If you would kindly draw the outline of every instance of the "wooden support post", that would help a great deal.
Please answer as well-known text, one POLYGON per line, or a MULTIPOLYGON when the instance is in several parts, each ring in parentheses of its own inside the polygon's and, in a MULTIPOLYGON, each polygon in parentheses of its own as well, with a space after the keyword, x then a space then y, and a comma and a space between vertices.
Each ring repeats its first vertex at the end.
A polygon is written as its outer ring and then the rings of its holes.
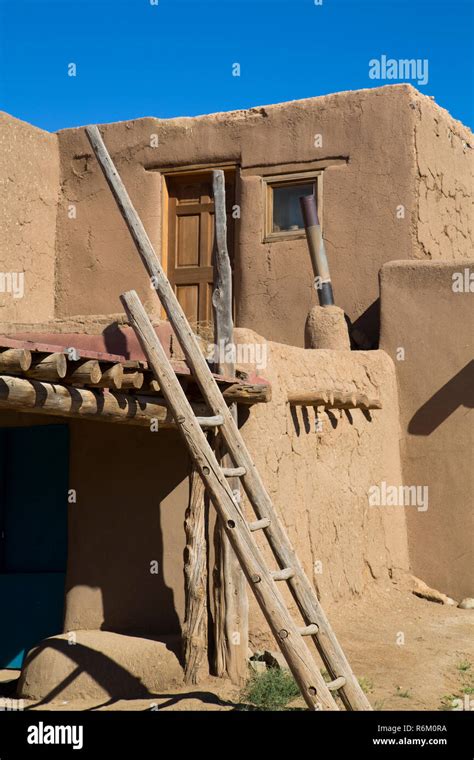
POLYGON ((101 365, 102 377, 96 385, 99 387, 110 388, 116 390, 121 390, 124 372, 122 366, 119 362, 110 366, 106 365, 101 365))
POLYGON ((64 353, 57 352, 52 354, 37 353, 33 354, 31 366, 29 370, 24 373, 29 378, 43 381, 55 381, 64 379, 67 372, 67 361, 64 353))
POLYGON ((223 396, 227 403, 234 402, 249 405, 256 403, 268 403, 271 399, 271 386, 268 384, 248 384, 237 383, 228 386, 223 392, 223 396))
POLYGON ((101 379, 102 374, 98 360, 80 360, 75 362, 72 361, 68 362, 68 370, 65 378, 66 382, 75 383, 86 385, 91 384, 98 384, 101 379))
POLYGON ((154 379, 146 379, 142 391, 149 393, 160 393, 160 390, 158 382, 154 379))
POLYGON ((141 371, 124 371, 122 378, 121 389, 124 390, 130 389, 131 390, 139 390, 143 386, 144 378, 143 372, 141 371))
POLYGON ((288 393, 288 401, 291 405, 298 406, 321 406, 338 409, 349 409, 360 408, 365 410, 376 409, 381 409, 382 405, 380 400, 376 398, 369 398, 364 394, 358 392, 346 393, 335 391, 301 391, 288 393))
POLYGON ((195 466, 193 466, 190 481, 190 501, 185 517, 186 544, 184 569, 185 575, 185 619, 183 631, 183 642, 185 669, 185 683, 197 684, 200 679, 200 672, 205 660, 207 649, 207 552, 206 532, 207 512, 205 486, 195 466))
MULTIPOLYGON (((248 649, 248 601, 245 577, 219 518, 215 530, 216 566, 214 576, 214 604, 215 610, 214 631, 215 651, 214 665, 217 676, 227 675, 235 684, 243 685, 248 677, 247 655, 248 649)), ((213 175, 213 186, 215 217, 214 283, 212 298, 214 317, 214 340, 217 353, 216 372, 229 377, 235 377, 235 362, 224 360, 228 356, 227 347, 233 343, 232 288, 232 272, 227 246, 227 224, 225 190, 225 176, 223 170, 214 170, 213 175)), ((233 468, 233 463, 220 436, 216 438, 216 455, 224 468, 233 468)), ((241 496, 239 477, 229 477, 228 484, 240 502, 241 496)), ((231 403, 230 408, 234 421, 238 426, 238 411, 236 403, 231 403)))
POLYGON ((21 375, 30 368, 32 361, 32 356, 30 350, 20 349, 7 349, 0 352, 0 373, 15 375, 21 375))

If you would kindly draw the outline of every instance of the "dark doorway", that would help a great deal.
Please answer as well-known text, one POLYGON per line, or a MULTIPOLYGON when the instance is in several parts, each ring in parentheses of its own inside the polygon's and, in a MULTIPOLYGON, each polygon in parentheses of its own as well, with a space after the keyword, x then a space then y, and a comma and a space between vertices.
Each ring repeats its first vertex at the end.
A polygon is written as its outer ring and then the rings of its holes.
POLYGON ((67 553, 67 501, 69 454, 69 442, 68 427, 64 425, 0 428, 0 608, 2 612, 2 624, 0 628, 0 668, 20 668, 27 651, 46 637, 62 632, 65 576, 67 553))

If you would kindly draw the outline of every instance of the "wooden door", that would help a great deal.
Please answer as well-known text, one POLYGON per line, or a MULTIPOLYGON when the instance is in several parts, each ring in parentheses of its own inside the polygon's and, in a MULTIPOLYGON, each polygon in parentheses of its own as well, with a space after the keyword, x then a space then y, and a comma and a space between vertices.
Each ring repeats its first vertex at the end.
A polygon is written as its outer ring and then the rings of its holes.
MULTIPOLYGON (((181 306, 194 329, 198 326, 211 325, 213 320, 212 307, 214 228, 214 204, 212 192, 212 171, 168 177, 169 210, 168 231, 168 262, 167 273, 181 306)), ((232 208, 235 196, 233 172, 226 173, 226 202, 228 214, 228 246, 232 263, 233 239, 232 208)))

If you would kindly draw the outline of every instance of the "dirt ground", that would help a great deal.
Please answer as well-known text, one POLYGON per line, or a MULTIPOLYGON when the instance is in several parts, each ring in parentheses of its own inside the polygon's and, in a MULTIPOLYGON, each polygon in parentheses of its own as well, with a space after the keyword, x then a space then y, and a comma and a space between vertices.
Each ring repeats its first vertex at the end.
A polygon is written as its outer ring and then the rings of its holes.
MULTIPOLYGON (((375 710, 433 710, 452 709, 452 700, 455 696, 474 709, 474 610, 463 610, 423 600, 404 590, 393 587, 385 590, 378 589, 360 600, 332 609, 330 617, 351 664, 375 710)), ((85 701, 66 702, 59 699, 38 707, 36 703, 24 700, 23 709, 70 710, 231 710, 241 708, 238 689, 222 679, 210 678, 196 687, 187 687, 169 692, 164 692, 146 700, 113 700, 101 703, 85 701)), ((0 671, 0 688, 2 696, 10 696, 7 682, 19 674, 15 671, 0 671)), ((304 705, 298 699, 292 706, 304 705)))
POLYGON ((331 618, 353 669, 365 687, 372 706, 379 710, 439 710, 451 705, 447 697, 464 697, 464 690, 474 686, 474 611, 440 604, 421 599, 408 592, 393 588, 365 597, 362 603, 352 603, 332 614, 331 618))

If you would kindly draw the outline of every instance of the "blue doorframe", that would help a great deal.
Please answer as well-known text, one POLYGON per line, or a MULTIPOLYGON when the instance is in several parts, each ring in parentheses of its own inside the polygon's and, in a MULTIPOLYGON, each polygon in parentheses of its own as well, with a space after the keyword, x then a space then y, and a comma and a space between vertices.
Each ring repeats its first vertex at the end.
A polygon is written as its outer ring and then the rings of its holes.
POLYGON ((0 428, 0 606, 2 621, 0 628, 0 668, 20 668, 28 650, 44 638, 62 632, 63 625, 64 588, 67 554, 67 501, 69 461, 69 437, 67 424, 28 427, 0 428))

